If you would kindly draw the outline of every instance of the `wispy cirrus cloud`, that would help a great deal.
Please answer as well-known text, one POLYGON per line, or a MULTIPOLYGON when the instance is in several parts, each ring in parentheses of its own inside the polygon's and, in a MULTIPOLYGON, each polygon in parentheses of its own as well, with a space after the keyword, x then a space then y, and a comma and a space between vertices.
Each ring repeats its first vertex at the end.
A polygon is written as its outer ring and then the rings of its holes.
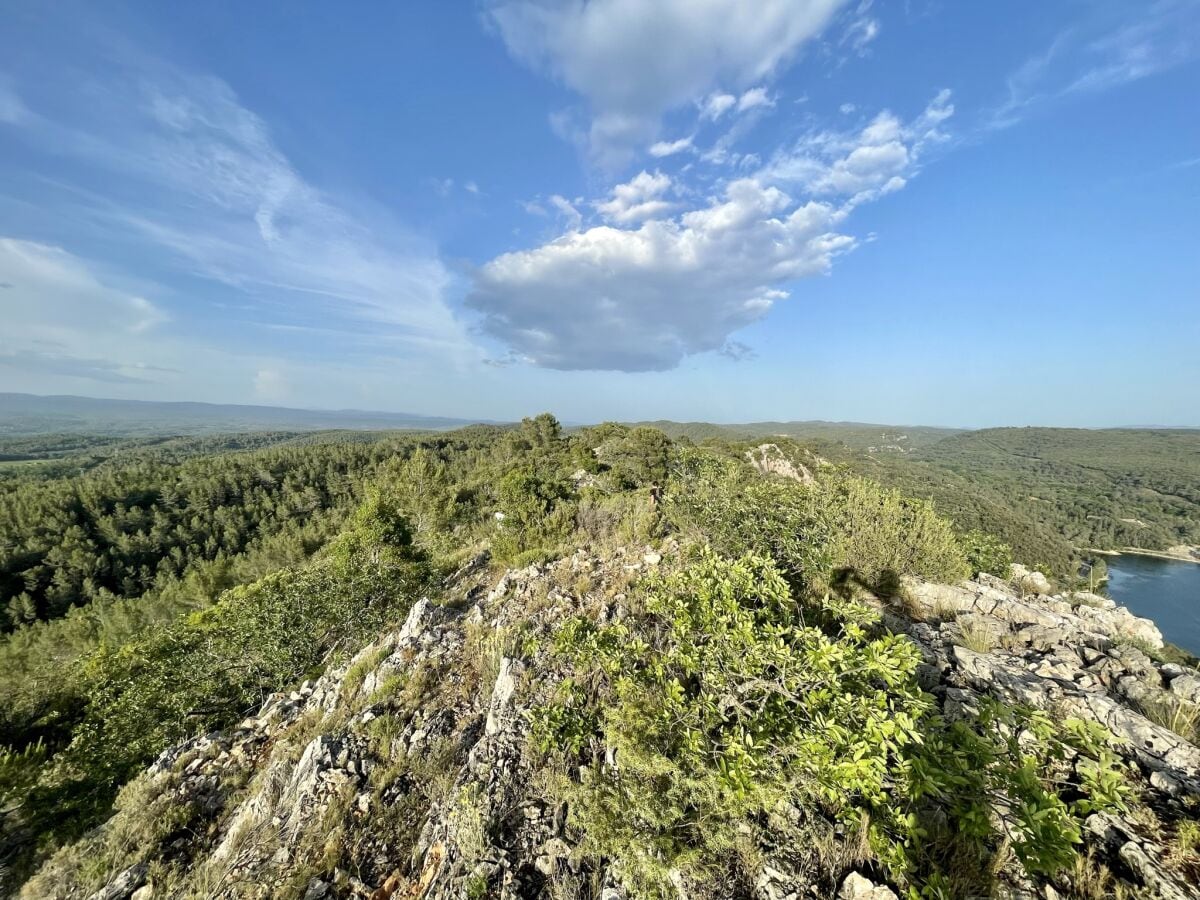
POLYGON ((17 124, 28 116, 28 110, 18 94, 10 77, 0 71, 0 123, 9 124, 17 124))
POLYGON ((1103 91, 1166 71, 1200 57, 1200 4, 1193 0, 1156 0, 1146 3, 1096 6, 1093 15, 1059 34, 1044 50, 1028 58, 1007 78, 1005 98, 986 115, 985 127, 991 130, 1013 126, 1037 107, 1077 94, 1103 91))
POLYGON ((175 371, 158 367, 141 366, 114 360, 76 356, 68 353, 33 349, 9 350, 0 345, 0 366, 19 371, 23 376, 40 376, 63 377, 113 385, 138 385, 151 383, 153 379, 140 374, 158 371, 175 371))
MULTIPOLYGON (((51 158, 70 157, 77 181, 55 171, 55 196, 64 204, 55 220, 62 225, 64 246, 77 237, 70 229, 88 224, 108 242, 124 245, 127 255, 154 259, 159 278, 201 279, 223 287, 214 296, 237 299, 248 327, 317 323, 344 336, 358 333, 364 353, 390 343, 390 352, 430 356, 445 364, 471 364, 480 355, 446 300, 455 276, 441 261, 434 246, 367 202, 332 196, 306 179, 276 143, 265 121, 244 106, 226 82, 129 51, 119 69, 106 68, 86 90, 86 104, 68 95, 31 110, 22 105, 20 118, 8 122, 12 135, 51 158)), ((162 291, 168 309, 172 291, 162 291)))
POLYGON ((156 339, 157 333, 168 317, 157 304, 130 289, 106 282, 87 262, 54 245, 0 237, 0 281, 3 285, 4 336, 0 338, 0 365, 28 376, 51 375, 111 384, 134 384, 151 382, 156 374, 172 372, 171 367, 150 362, 134 348, 156 339), (102 358, 96 355, 101 350, 116 358, 102 358))

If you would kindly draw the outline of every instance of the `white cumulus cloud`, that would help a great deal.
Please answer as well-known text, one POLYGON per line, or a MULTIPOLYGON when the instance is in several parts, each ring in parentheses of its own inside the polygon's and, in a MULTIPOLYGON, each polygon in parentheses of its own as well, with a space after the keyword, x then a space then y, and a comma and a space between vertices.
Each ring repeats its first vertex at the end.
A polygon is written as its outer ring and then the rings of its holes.
POLYGON ((575 229, 541 246, 503 254, 478 269, 465 305, 481 314, 481 330, 506 345, 512 358, 555 369, 665 370, 674 367, 687 355, 713 350, 735 359, 750 356, 730 335, 765 315, 775 303, 787 297, 792 281, 828 272, 836 256, 855 247, 856 239, 841 230, 855 206, 904 187, 928 147, 946 138, 938 127, 953 113, 949 92, 942 92, 910 122, 885 111, 853 131, 812 133, 751 175, 728 182, 719 195, 679 213, 681 198, 692 196, 664 173, 643 171, 592 204, 608 224, 575 229))
POLYGON ((919 159, 926 148, 945 139, 938 126, 954 113, 949 90, 942 90, 919 116, 906 124, 891 112, 881 112, 864 127, 856 131, 844 132, 826 131, 806 136, 794 146, 776 154, 757 176, 764 181, 802 189, 815 195, 851 198, 858 202, 902 188, 914 172, 919 159))
POLYGON ((596 204, 596 208, 606 220, 620 224, 629 224, 661 216, 675 208, 676 204, 662 197, 671 186, 670 176, 659 172, 651 174, 643 170, 627 183, 616 186, 612 191, 610 198, 596 204))
POLYGON ((652 219, 628 230, 605 225, 567 234, 538 248, 504 254, 481 267, 466 305, 482 313, 482 329, 537 365, 557 369, 664 370, 676 366, 685 355, 724 348, 730 334, 764 316, 775 303, 789 296, 782 283, 828 271, 835 255, 852 247, 855 240, 836 231, 842 214, 832 205, 820 202, 796 203, 787 193, 747 178, 730 183, 722 196, 674 218, 652 219))
POLYGON ((737 104, 738 98, 730 93, 714 92, 707 97, 700 106, 701 117, 713 121, 717 120, 737 104))
POLYGON ((738 112, 742 112, 761 107, 770 107, 774 105, 774 101, 768 94, 764 87, 757 87, 744 92, 738 99, 737 108, 738 112))
POLYGON ((847 0, 759 0, 750 11, 742 0, 533 0, 491 0, 484 13, 515 57, 552 75, 586 99, 592 116, 586 139, 594 158, 603 165, 616 165, 627 159, 632 149, 650 144, 657 136, 660 117, 665 111, 699 100, 715 90, 742 90, 766 79, 794 55, 800 46, 823 31, 847 0))
POLYGON ((658 158, 668 157, 686 151, 692 150, 694 138, 690 136, 673 141, 657 141, 647 149, 651 156, 658 158))

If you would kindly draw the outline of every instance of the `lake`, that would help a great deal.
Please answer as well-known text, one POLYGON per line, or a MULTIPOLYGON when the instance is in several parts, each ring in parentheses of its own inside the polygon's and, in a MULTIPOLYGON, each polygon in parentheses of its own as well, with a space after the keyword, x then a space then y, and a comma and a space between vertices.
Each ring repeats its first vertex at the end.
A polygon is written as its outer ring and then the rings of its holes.
POLYGON ((1195 654, 1200 656, 1200 564, 1166 560, 1154 557, 1126 554, 1106 558, 1109 574, 1108 595, 1135 614, 1154 620, 1167 640, 1195 654))

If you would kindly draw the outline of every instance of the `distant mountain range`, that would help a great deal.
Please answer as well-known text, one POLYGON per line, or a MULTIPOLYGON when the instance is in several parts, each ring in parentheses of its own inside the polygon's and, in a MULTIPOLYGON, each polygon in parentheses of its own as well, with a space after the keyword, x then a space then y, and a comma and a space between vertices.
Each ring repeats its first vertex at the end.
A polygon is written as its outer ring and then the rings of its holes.
POLYGON ((0 393, 0 435, 11 437, 55 433, 82 433, 102 435, 190 435, 252 431, 311 431, 335 429, 358 430, 444 430, 474 424, 475 420, 398 413, 352 410, 311 410, 266 406, 185 402, 163 402, 103 399, 64 395, 48 396, 14 393, 0 393))
MULTIPOLYGON (((333 430, 364 431, 409 430, 448 430, 474 424, 503 424, 502 420, 482 420, 422 415, 410 413, 355 410, 316 410, 256 405, 102 399, 68 395, 40 395, 0 392, 0 438, 60 434, 80 434, 127 437, 269 431, 303 432, 333 430)), ((885 454, 909 454, 954 436, 974 431, 962 428, 821 421, 770 421, 734 424, 656 420, 627 423, 658 428, 673 438, 743 440, 771 437, 788 437, 799 440, 839 442, 852 449, 885 454)), ((589 423, 570 423, 573 429, 589 423)))

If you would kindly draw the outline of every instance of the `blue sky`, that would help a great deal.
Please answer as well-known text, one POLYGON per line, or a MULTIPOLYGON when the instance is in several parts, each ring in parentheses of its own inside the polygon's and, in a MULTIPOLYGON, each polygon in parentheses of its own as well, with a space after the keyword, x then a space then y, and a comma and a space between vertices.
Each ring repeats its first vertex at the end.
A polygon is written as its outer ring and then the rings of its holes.
POLYGON ((1200 425, 1200 1, 1184 0, 970 3, 864 0, 486 0, 474 3, 211 3, 0 4, 0 390, 386 410, 504 419, 550 409, 566 420, 667 418, 724 421, 815 418, 913 424, 1200 425))

